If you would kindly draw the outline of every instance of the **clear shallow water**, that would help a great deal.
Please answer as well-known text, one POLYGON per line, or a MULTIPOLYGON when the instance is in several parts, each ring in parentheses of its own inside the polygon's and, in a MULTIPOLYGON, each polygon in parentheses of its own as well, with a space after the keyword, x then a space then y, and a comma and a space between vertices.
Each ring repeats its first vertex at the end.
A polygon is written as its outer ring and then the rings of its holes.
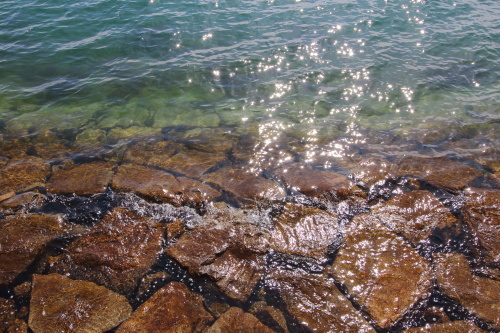
POLYGON ((146 126, 159 129, 179 125, 209 127, 231 126, 235 132, 247 132, 269 143, 284 134, 311 142, 346 134, 362 139, 366 129, 387 130, 403 135, 417 128, 437 127, 451 132, 465 125, 497 123, 500 119, 499 86, 500 60, 500 4, 496 1, 469 1, 465 3, 450 1, 216 1, 86 1, 69 4, 54 0, 19 2, 9 0, 0 2, 0 117, 4 131, 15 132, 19 130, 42 131, 49 129, 94 128, 107 129, 119 127, 146 126))

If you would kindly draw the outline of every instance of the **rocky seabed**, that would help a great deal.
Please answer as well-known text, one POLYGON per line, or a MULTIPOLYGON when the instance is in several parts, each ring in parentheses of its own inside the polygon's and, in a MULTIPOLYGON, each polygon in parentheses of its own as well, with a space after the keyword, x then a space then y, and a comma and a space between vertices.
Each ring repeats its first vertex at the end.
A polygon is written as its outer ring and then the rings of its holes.
POLYGON ((479 137, 440 141, 439 137, 416 139, 387 138, 380 133, 365 144, 346 145, 340 157, 318 144, 314 161, 310 160, 311 148, 295 140, 279 142, 275 150, 260 147, 258 142, 244 135, 234 136, 213 129, 181 130, 174 129, 132 138, 115 137, 111 143, 71 141, 54 131, 21 135, 2 134, 0 164, 0 332, 434 332, 500 332, 500 161, 494 138, 479 137), (472 142, 484 142, 483 149, 478 149, 472 142), (462 154, 443 154, 445 148, 462 154))

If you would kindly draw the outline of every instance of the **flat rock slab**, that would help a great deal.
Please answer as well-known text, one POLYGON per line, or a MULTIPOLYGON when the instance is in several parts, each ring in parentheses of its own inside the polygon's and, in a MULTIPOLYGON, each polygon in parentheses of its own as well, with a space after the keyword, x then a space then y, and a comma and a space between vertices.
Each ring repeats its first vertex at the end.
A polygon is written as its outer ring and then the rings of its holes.
POLYGON ((467 223, 477 241, 479 246, 484 250, 484 258, 490 263, 500 264, 500 190, 492 189, 486 189, 470 188, 465 191, 466 199, 462 211, 465 222, 467 223))
POLYGON ((125 153, 123 159, 123 163, 129 163, 164 168, 169 158, 175 154, 178 150, 182 148, 182 145, 171 141, 166 141, 161 138, 162 137, 152 136, 151 137, 144 139, 129 147, 125 153))
POLYGON ((213 200, 221 195, 220 193, 213 188, 190 178, 182 177, 177 178, 168 172, 134 164, 123 164, 118 169, 112 181, 112 186, 114 190, 125 192, 133 192, 143 197, 172 204, 178 206, 185 204, 199 205, 203 202, 213 200))
POLYGON ((236 332, 255 333, 272 333, 276 332, 272 330, 259 321, 256 317, 249 313, 246 313, 241 309, 237 307, 232 307, 223 314, 223 315, 219 317, 211 327, 207 329, 204 333, 232 333, 236 332))
POLYGON ((300 192, 308 196, 315 197, 327 197, 332 199, 335 201, 346 198, 354 194, 364 196, 364 193, 345 176, 328 170, 322 171, 315 170, 309 167, 299 164, 293 164, 284 166, 276 171, 283 181, 291 190, 300 192))
POLYGON ((434 265, 438 288, 448 296, 465 307, 470 312, 486 322, 497 330, 500 330, 500 281, 480 277, 472 275, 469 264, 465 256, 455 253, 434 253, 434 265))
POLYGON ((83 232, 83 228, 74 226, 66 222, 58 215, 34 214, 23 214, 12 216, 0 221, 0 227, 2 231, 0 234, 0 284, 10 284, 15 278, 19 274, 25 270, 41 252, 47 243, 60 237, 65 237, 83 232))
POLYGON ((12 160, 7 163, 4 168, 0 170, 0 195, 10 192, 16 192, 27 191, 39 187, 45 187, 46 180, 50 173, 50 164, 42 159, 36 158, 27 158, 29 159, 16 160, 12 160))
POLYGON ((284 189, 275 182, 238 167, 224 167, 214 172, 203 175, 200 180, 214 185, 223 190, 228 192, 244 201, 258 201, 271 200, 277 198, 283 198, 285 195, 284 189))
POLYGON ((371 211, 376 215, 395 232, 401 234, 409 240, 415 245, 422 241, 426 241, 435 229, 441 229, 452 226, 457 220, 450 211, 430 192, 421 190, 401 194, 393 197, 385 203, 378 204, 377 206, 372 207, 371 211))
POLYGON ((162 288, 133 312, 132 316, 117 329, 115 333, 136 333, 140 332, 149 333, 181 333, 201 332, 215 319, 204 309, 201 296, 190 291, 184 284, 177 282, 171 282, 162 288))
POLYGON ((95 162, 91 163, 83 164, 67 170, 62 170, 55 172, 47 182, 47 190, 49 193, 62 194, 66 194, 87 195, 103 193, 107 188, 113 176, 115 164, 106 162, 95 162))
POLYGON ((283 213, 277 217, 277 221, 269 239, 270 247, 275 250, 283 253, 306 256, 318 259, 325 257, 327 253, 328 246, 334 242, 336 238, 340 236, 340 230, 337 215, 320 209, 308 207, 296 204, 287 204, 284 208, 283 213))
POLYGON ((396 164, 395 171, 398 175, 412 175, 423 179, 438 187, 454 192, 458 191, 464 187, 475 178, 482 175, 480 171, 466 164, 446 158, 426 158, 410 156, 408 157, 398 158, 393 162, 396 164))
POLYGON ((268 285, 277 291, 285 303, 288 311, 294 317, 311 332, 370 332, 374 333, 376 332, 352 305, 350 301, 337 289, 333 282, 325 279, 320 275, 304 273, 300 271, 291 271, 278 269, 270 273, 266 279, 268 285))
POLYGON ((411 328, 404 330, 403 333, 465 333, 463 332, 472 333, 485 333, 488 331, 485 331, 476 326, 473 322, 469 321, 453 321, 455 322, 442 323, 426 325, 425 327, 421 327, 411 328))
POLYGON ((130 316, 132 309, 126 298, 92 282, 73 280, 65 276, 57 274, 41 275, 33 275, 30 305, 29 326, 34 333, 71 332, 105 332, 117 326, 130 316))
POLYGON ((71 243, 63 254, 54 258, 51 264, 51 271, 62 274, 66 274, 73 278, 87 280, 97 283, 121 294, 128 295, 136 288, 139 279, 147 273, 161 251, 166 225, 162 223, 157 224, 146 218, 139 217, 121 208, 116 208, 105 216, 102 221, 94 226, 85 234, 71 243))
POLYGON ((216 166, 226 159, 226 155, 217 153, 210 153, 193 150, 183 150, 170 158, 166 163, 162 165, 162 168, 193 178, 197 178, 199 177, 212 168, 216 166))
POLYGON ((346 237, 332 265, 328 270, 335 280, 340 282, 345 286, 355 302, 361 306, 379 326, 385 328, 390 326, 398 320, 419 300, 429 296, 432 286, 432 277, 430 264, 419 255, 411 246, 381 223, 375 216, 365 214, 355 216, 346 232, 346 237))

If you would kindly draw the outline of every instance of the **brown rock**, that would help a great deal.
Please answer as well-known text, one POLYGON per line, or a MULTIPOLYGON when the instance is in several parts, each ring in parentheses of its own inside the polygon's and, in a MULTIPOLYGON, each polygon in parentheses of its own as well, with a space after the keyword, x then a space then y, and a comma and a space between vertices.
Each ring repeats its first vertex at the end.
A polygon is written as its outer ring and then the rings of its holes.
POLYGON ((456 218, 451 213, 432 193, 422 190, 418 190, 394 196, 388 202, 372 207, 372 212, 376 215, 388 226, 394 231, 404 236, 414 244, 427 240, 434 230, 452 226, 456 222, 456 218))
POLYGON ((103 285, 112 290, 125 295, 130 294, 136 287, 140 278, 148 272, 150 268, 156 261, 162 247, 165 224, 156 224, 146 218, 141 218, 121 208, 116 208, 105 217, 87 233, 70 244, 64 254, 53 259, 51 270, 61 274, 67 274, 73 278, 87 280, 103 285))
POLYGON ((194 180, 182 177, 178 179, 171 174, 163 171, 142 166, 130 164, 122 164, 113 179, 112 186, 116 191, 133 192, 143 197, 170 203, 179 206, 188 203, 199 205, 204 201, 212 200, 220 196, 219 192, 208 186, 194 180))
POLYGON ((185 231, 185 227, 183 222, 181 219, 177 219, 172 222, 168 224, 167 223, 166 234, 167 240, 171 241, 172 240, 180 237, 185 231))
POLYGON ((271 328, 275 331, 281 333, 288 333, 288 330, 286 320, 282 312, 275 308, 266 304, 268 303, 261 301, 253 304, 249 310, 255 317, 259 319, 262 323, 271 328))
POLYGON ((162 167, 173 172, 193 178, 197 178, 226 159, 226 155, 222 154, 208 153, 194 150, 183 150, 170 158, 162 167))
POLYGON ((260 176, 256 176, 250 172, 238 167, 225 167, 212 173, 206 174, 200 178, 202 181, 213 184, 237 197, 241 198, 245 201, 264 200, 271 200, 275 198, 279 198, 284 197, 285 193, 283 189, 278 184, 271 180, 260 176))
POLYGON ((306 207, 296 204, 287 204, 284 208, 284 212, 277 218, 277 222, 274 229, 271 233, 269 242, 272 249, 284 253, 300 255, 311 257, 319 259, 325 257, 327 253, 328 246, 333 243, 335 239, 340 233, 338 221, 338 216, 329 212, 315 208, 306 207))
POLYGON ((88 195, 102 193, 105 191, 113 176, 113 169, 115 165, 107 162, 92 162, 94 163, 83 164, 68 170, 61 170, 54 173, 47 183, 47 191, 51 193, 60 194, 65 194, 88 195))
POLYGON ((111 329, 118 325, 130 316, 132 309, 125 297, 88 281, 76 281, 60 274, 40 275, 34 274, 32 285, 32 294, 30 304, 29 327, 36 333, 51 332, 103 332, 111 329))
POLYGON ((325 196, 334 200, 344 199, 356 193, 357 194, 362 196, 365 194, 346 177, 342 175, 329 170, 323 171, 313 170, 312 168, 299 164, 285 165, 276 172, 282 179, 285 184, 294 191, 298 191, 308 196, 315 197, 325 196))
POLYGON ((475 178, 481 175, 480 171, 463 163, 454 161, 447 158, 428 158, 409 156, 408 157, 398 158, 394 161, 397 166, 397 175, 413 175, 422 178, 436 186, 440 187, 453 192, 461 189, 475 178))
POLYGON ((144 300, 148 298, 172 279, 172 275, 163 271, 147 275, 142 278, 136 293, 135 301, 142 303, 141 300, 144 300))
POLYGON ((152 136, 145 139, 130 147, 125 153, 123 160, 124 163, 130 163, 163 168, 169 158, 177 152, 182 146, 182 145, 169 141, 165 141, 160 137, 152 136))
POLYGON ((5 333, 28 333, 28 326, 26 322, 24 321, 19 319, 15 319, 12 325, 7 328, 4 332, 5 333))
POLYGON ((16 318, 16 313, 15 304, 14 300, 2 298, 0 298, 0 332, 3 332, 13 325, 16 318))
POLYGON ((470 312, 485 321, 495 329, 500 330, 500 281, 497 281, 472 275, 469 265, 465 256, 454 253, 434 253, 434 264, 438 287, 443 292, 451 298, 461 304, 470 312))
POLYGON ((29 158, 31 159, 11 160, 0 172, 0 195, 9 192, 18 192, 27 191, 39 187, 45 187, 45 183, 50 171, 50 164, 43 160, 38 158, 29 158))
POLYGON ((222 315, 222 316, 218 318, 212 326, 205 331, 205 333, 231 333, 235 332, 256 333, 273 333, 275 332, 263 324, 255 317, 251 313, 246 313, 241 309, 237 307, 232 307, 222 315))
POLYGON ((34 214, 12 216, 0 221, 0 229, 3 231, 0 234, 0 284, 10 284, 18 274, 24 271, 28 267, 44 248, 45 244, 57 238, 75 234, 82 230, 64 222, 61 217, 56 215, 34 214))
POLYGON ((303 325, 312 332, 376 332, 354 308, 348 299, 344 297, 334 284, 330 281, 325 279, 320 275, 310 274, 303 273, 299 271, 275 270, 267 277, 268 286, 276 289, 286 305, 288 312, 292 315, 303 325))
POLYGON ((463 332, 472 333, 484 333, 488 332, 477 327, 473 322, 469 321, 456 321, 452 322, 433 324, 427 325, 423 327, 410 328, 403 331, 403 333, 445 333, 443 332, 450 333, 465 333, 463 332))
MULTIPOLYGON (((377 182, 387 179, 394 178, 394 165, 390 162, 387 159, 375 156, 371 156, 369 157, 364 157, 359 160, 351 160, 346 168, 353 178, 357 181, 364 183, 364 185, 369 187, 377 182)), ((347 163, 341 163, 343 167, 347 163)))
POLYGON ((177 282, 172 282, 159 290, 149 299, 133 312, 132 316, 117 329, 115 333, 121 333, 130 332, 165 333, 169 332, 176 333, 202 332, 209 324, 214 319, 208 312, 204 310, 201 296, 190 291, 184 284, 177 282))
POLYGON ((375 216, 363 214, 355 216, 346 232, 347 236, 335 259, 333 264, 328 271, 334 278, 345 286, 355 302, 361 306, 379 326, 385 328, 390 326, 398 320, 414 305, 421 299, 429 296, 432 286, 431 266, 415 250, 402 239, 388 229, 375 216))
POLYGON ((233 143, 233 138, 231 134, 227 134, 224 128, 208 128, 198 127, 187 131, 177 133, 169 132, 169 134, 186 143, 186 145, 193 149, 200 150, 212 153, 225 153, 232 149, 233 143))
POLYGON ((468 225, 477 241, 478 245, 482 247, 485 251, 485 259, 490 263, 500 263, 500 190, 492 189, 486 189, 470 188, 465 191, 466 199, 462 211, 464 220, 468 225))
POLYGON ((26 192, 11 197, 8 199, 0 203, 0 208, 4 209, 5 212, 13 213, 19 210, 19 211, 23 212, 31 208, 40 208, 46 198, 45 196, 39 193, 35 192, 26 192))

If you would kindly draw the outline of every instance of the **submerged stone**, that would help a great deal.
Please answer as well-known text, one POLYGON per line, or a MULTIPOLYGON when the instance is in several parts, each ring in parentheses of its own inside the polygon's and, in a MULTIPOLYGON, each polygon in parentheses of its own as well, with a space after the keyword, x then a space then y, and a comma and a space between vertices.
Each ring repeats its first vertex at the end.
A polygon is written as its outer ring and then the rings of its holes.
POLYGON ((35 274, 33 278, 30 304, 29 327, 34 333, 71 332, 104 332, 114 328, 130 316, 132 309, 125 297, 103 287, 87 281, 73 280, 65 276, 57 274, 41 275, 35 274))
POLYGON ((244 201, 257 201, 272 200, 276 198, 283 198, 285 195, 284 189, 279 186, 276 182, 254 174, 239 167, 224 167, 214 172, 203 175, 200 179, 205 182, 212 184, 223 190, 244 201))
POLYGON ((465 256, 455 253, 434 253, 434 266, 438 288, 449 297, 462 305, 470 312, 478 317, 497 330, 500 330, 500 281, 498 281, 473 275, 471 272, 469 264, 465 256))
POLYGON ((14 300, 10 299, 0 298, 0 332, 12 332, 12 328, 16 325, 16 306, 14 300))
POLYGON ((262 322, 262 323, 271 328, 276 332, 283 333, 289 333, 287 326, 286 320, 282 312, 275 308, 271 306, 267 305, 267 303, 263 301, 258 301, 260 302, 253 303, 249 311, 252 314, 262 322))
POLYGON ((470 188, 465 191, 466 199, 462 211, 464 220, 471 230, 473 235, 477 241, 478 245, 484 250, 484 256, 488 263, 500 264, 500 190, 494 189, 488 189, 470 188))
POLYGON ((355 216, 346 232, 346 237, 337 254, 334 262, 328 271, 336 280, 344 285, 354 301, 360 305, 380 327, 387 328, 403 317, 419 300, 429 296, 432 286, 432 277, 430 264, 425 260, 408 244, 401 238, 384 226, 375 216, 365 214, 355 216))
POLYGON ((195 178, 199 177, 225 160, 226 158, 225 154, 215 153, 210 153, 193 150, 187 150, 187 149, 179 152, 166 161, 162 168, 175 172, 175 173, 184 175, 188 177, 195 178))
POLYGON ((256 317, 249 313, 244 312, 243 310, 237 307, 232 307, 223 314, 223 315, 218 318, 211 327, 207 329, 204 333, 231 333, 235 332, 256 333, 272 333, 276 332, 272 330, 259 321, 256 317))
POLYGON ((133 333, 137 332, 160 333, 181 333, 201 332, 213 321, 213 317, 204 309, 201 296, 192 292, 183 284, 179 282, 171 282, 158 291, 150 298, 135 310, 130 318, 123 323, 116 331, 116 333, 123 333, 128 332, 133 333))
POLYGON ((56 194, 66 194, 87 195, 103 193, 107 188, 113 176, 113 172, 114 164, 106 162, 94 162, 92 163, 83 164, 70 169, 57 171, 53 173, 53 174, 47 183, 47 191, 56 194))
POLYGON ((272 272, 266 277, 267 285, 278 292, 286 305, 288 312, 293 316, 304 326, 312 332, 376 332, 353 306, 349 300, 337 289, 333 282, 325 279, 320 275, 304 273, 299 270, 292 271, 277 269, 272 272))
POLYGON ((140 278, 145 275, 156 261, 162 247, 164 236, 165 225, 146 218, 141 218, 122 208, 115 208, 112 212, 108 213, 103 219, 85 234, 70 244, 65 252, 52 260, 51 271, 67 275, 76 279, 88 280, 104 286, 121 294, 127 295, 134 291, 140 278))
POLYGON ((485 331, 476 326, 472 321, 458 320, 460 321, 456 321, 445 323, 429 324, 423 327, 410 328, 403 331, 403 333, 465 333, 463 332, 472 333, 485 333, 488 331, 485 331))
POLYGON ((183 146, 177 143, 163 140, 161 137, 153 136, 142 140, 133 145, 131 145, 125 153, 122 162, 157 167, 165 169, 165 166, 169 158, 177 152, 181 147, 183 146))
POLYGON ((269 240, 271 248, 282 253, 292 254, 306 256, 318 259, 324 258, 327 254, 328 246, 333 243, 340 234, 340 230, 337 215, 320 209, 307 207, 296 204, 287 204, 284 208, 283 213, 277 217, 277 221, 269 240))
POLYGON ((60 215, 33 214, 17 215, 0 220, 0 228, 2 231, 0 234, 0 284, 9 284, 22 272, 26 270, 29 266, 41 252, 47 243, 60 237, 64 237, 76 234, 83 230, 68 223, 64 222, 60 215))
POLYGON ((13 213, 17 211, 24 212, 27 210, 35 208, 40 208, 43 203, 47 198, 42 194, 35 192, 25 192, 14 196, 0 203, 0 208, 4 210, 4 212, 13 213))
POLYGON ((26 158, 28 159, 16 160, 10 160, 0 172, 0 195, 10 192, 17 192, 28 191, 38 187, 45 187, 46 180, 50 172, 50 164, 44 160, 39 158, 26 158))
POLYGON ((430 192, 422 190, 417 190, 395 196, 385 203, 382 203, 372 207, 371 211, 376 215, 388 226, 397 233, 402 235, 416 245, 420 242, 426 241, 435 229, 441 229, 452 226, 457 220, 450 211, 430 192))

